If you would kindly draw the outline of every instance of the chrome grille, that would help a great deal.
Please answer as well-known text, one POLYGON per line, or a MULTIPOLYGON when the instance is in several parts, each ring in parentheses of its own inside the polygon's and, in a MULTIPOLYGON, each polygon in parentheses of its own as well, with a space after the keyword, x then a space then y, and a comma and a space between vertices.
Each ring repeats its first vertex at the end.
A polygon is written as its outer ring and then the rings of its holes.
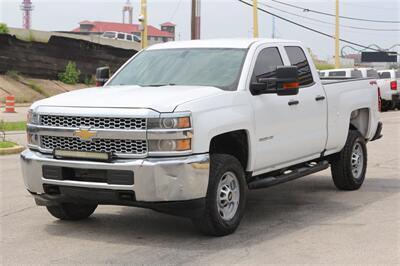
POLYGON ((40 117, 40 124, 44 126, 59 127, 66 127, 73 128, 88 127, 96 129, 114 129, 137 130, 142 130, 146 129, 146 119, 142 118, 123 118, 101 117, 93 117, 71 116, 42 115, 40 117))
POLYGON ((142 155, 147 153, 147 142, 144 140, 136 140, 114 139, 94 139, 91 141, 83 141, 78 138, 72 137, 46 136, 41 136, 40 139, 41 148, 52 150, 54 149, 58 149, 76 151, 86 151, 103 152, 107 152, 115 154, 125 154, 142 155))

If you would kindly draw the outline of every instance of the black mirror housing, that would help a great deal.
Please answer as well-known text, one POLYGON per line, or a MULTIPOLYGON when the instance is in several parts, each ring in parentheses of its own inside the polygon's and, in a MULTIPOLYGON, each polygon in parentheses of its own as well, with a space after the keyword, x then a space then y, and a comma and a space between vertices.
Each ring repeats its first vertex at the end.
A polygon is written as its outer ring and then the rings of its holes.
POLYGON ((98 87, 102 86, 109 80, 110 76, 110 68, 108 67, 100 67, 96 69, 96 86, 98 87))
POLYGON ((274 93, 280 96, 297 95, 299 91, 298 72, 297 67, 293 66, 284 66, 276 68, 276 78, 265 78, 261 75, 257 77, 257 82, 250 84, 250 90, 253 95, 265 94, 269 94, 274 93))

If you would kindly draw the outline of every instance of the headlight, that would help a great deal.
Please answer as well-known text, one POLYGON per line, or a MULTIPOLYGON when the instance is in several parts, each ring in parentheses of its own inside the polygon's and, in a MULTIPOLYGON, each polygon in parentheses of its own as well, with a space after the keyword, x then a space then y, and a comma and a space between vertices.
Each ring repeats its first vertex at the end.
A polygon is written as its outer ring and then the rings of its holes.
MULTIPOLYGON (((29 133, 29 128, 28 126, 27 135, 27 139, 28 147, 31 148, 36 149, 39 144, 39 138, 37 134, 30 132, 29 133)), ((32 109, 28 111, 27 116, 27 124, 35 125, 39 124, 39 115, 36 113, 32 110, 32 109)))
POLYGON ((151 129, 182 129, 189 128, 191 127, 190 118, 191 117, 181 117, 177 118, 171 117, 166 117, 164 118, 152 118, 148 119, 148 128, 151 129))
POLYGON ((192 131, 191 118, 189 112, 181 113, 163 114, 158 118, 151 118, 147 120, 148 136, 148 143, 150 155, 163 156, 167 156, 172 153, 177 153, 181 154, 191 152, 192 148, 192 131))
POLYGON ((27 123, 30 124, 39 124, 39 115, 32 110, 29 110, 27 116, 27 123))

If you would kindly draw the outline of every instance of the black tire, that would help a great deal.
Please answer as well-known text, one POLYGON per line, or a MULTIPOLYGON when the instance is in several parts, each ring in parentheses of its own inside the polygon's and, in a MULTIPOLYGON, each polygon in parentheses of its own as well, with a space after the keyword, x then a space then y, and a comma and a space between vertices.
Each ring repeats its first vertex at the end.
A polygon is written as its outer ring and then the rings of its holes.
POLYGON ((88 205, 69 203, 63 203, 59 205, 49 206, 47 206, 47 209, 50 214, 55 217, 62 220, 80 220, 88 218, 95 210, 97 207, 97 205, 88 205))
POLYGON ((391 110, 395 108, 395 103, 394 105, 392 101, 390 101, 382 100, 382 104, 381 108, 382 112, 385 112, 391 110))
POLYGON ((237 159, 231 155, 221 154, 211 154, 211 160, 209 181, 206 199, 206 205, 204 210, 199 217, 193 218, 192 220, 195 226, 204 234, 214 236, 224 236, 233 233, 238 227, 243 216, 246 200, 247 189, 243 167, 237 159), (226 173, 233 173, 237 177, 239 192, 239 198, 236 212, 231 212, 235 215, 230 219, 226 220, 222 218, 220 213, 218 210, 218 187, 222 178, 226 178, 226 173))
POLYGON ((367 150, 365 140, 359 132, 355 130, 350 130, 347 138, 346 143, 342 151, 332 156, 330 163, 331 163, 331 171, 334 183, 337 188, 341 190, 356 190, 360 188, 365 178, 367 165, 367 150), (358 156, 357 159, 352 158, 353 153, 353 149, 357 144, 362 154, 362 162, 359 161, 358 156), (361 168, 360 170, 353 170, 357 173, 353 173, 352 159, 357 165, 357 160, 361 168))

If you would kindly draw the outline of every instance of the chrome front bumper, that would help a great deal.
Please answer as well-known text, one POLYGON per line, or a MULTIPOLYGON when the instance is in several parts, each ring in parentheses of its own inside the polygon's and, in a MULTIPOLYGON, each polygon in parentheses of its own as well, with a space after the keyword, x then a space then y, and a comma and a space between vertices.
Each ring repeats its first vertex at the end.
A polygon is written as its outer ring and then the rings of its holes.
POLYGON ((117 160, 111 163, 87 161, 63 160, 54 159, 51 155, 45 155, 41 153, 29 150, 25 150, 21 155, 23 178, 27 189, 34 194, 45 194, 43 184, 84 188, 133 191, 137 201, 144 202, 156 202, 181 201, 205 198, 207 190, 209 177, 209 154, 194 155, 185 157, 167 158, 127 159, 122 160, 117 160), (42 169, 43 165, 85 169, 129 170, 134 172, 134 185, 112 185, 105 183, 76 181, 68 180, 52 180, 43 178, 42 169))

